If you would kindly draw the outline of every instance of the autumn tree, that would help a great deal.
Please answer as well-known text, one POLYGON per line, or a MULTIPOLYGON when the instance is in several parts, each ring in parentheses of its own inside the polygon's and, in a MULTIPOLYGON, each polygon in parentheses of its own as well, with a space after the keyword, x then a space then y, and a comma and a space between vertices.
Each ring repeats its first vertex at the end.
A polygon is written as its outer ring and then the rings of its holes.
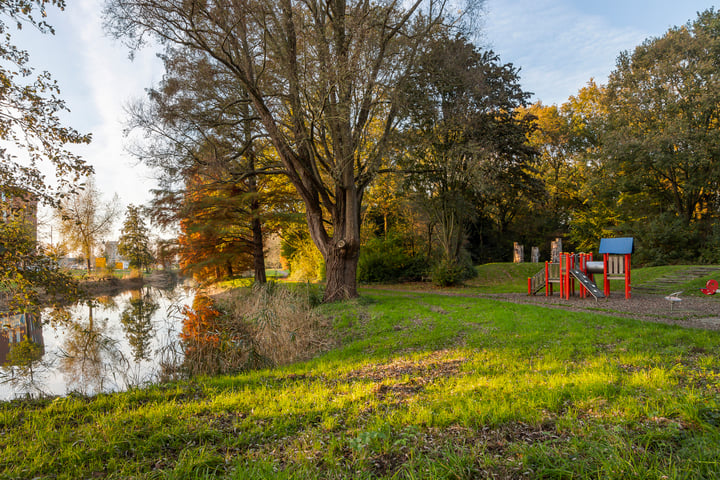
POLYGON ((36 75, 31 67, 28 52, 13 43, 12 31, 14 27, 20 29, 23 25, 38 29, 42 33, 54 34, 53 28, 42 19, 46 17, 46 7, 54 7, 64 10, 65 0, 6 0, 0 6, 0 181, 3 191, 16 195, 28 195, 47 203, 54 203, 61 192, 74 189, 81 177, 93 171, 79 156, 67 150, 66 145, 89 143, 90 137, 62 124, 59 117, 67 108, 64 101, 59 97, 59 88, 47 71, 36 75), (42 163, 54 167, 57 186, 51 187, 46 184, 41 169, 42 163))
POLYGON ((130 40, 135 46, 149 35, 168 46, 184 46, 203 53, 214 59, 224 72, 247 92, 248 100, 264 131, 272 143, 291 183, 304 203, 310 235, 325 259, 327 271, 326 302, 357 296, 356 271, 360 245, 360 221, 363 196, 366 188, 375 176, 397 123, 398 86, 412 69, 428 40, 447 23, 451 23, 444 1, 418 0, 404 6, 391 1, 365 2, 346 0, 295 2, 288 0, 256 0, 239 6, 214 2, 158 0, 108 0, 106 13, 110 32, 130 40), (370 125, 380 126, 378 136, 370 131, 370 125))
POLYGON ((264 238, 277 229, 270 212, 276 210, 271 204, 278 194, 267 187, 279 185, 266 177, 283 173, 276 156, 272 155, 267 141, 260 132, 246 92, 229 78, 213 59, 196 51, 185 49, 168 49, 163 58, 167 72, 161 83, 150 91, 147 100, 131 105, 129 127, 143 132, 143 140, 132 147, 132 153, 158 173, 160 182, 151 205, 152 217, 161 225, 183 222, 186 235, 193 235, 193 242, 184 239, 184 252, 190 254, 196 261, 189 263, 196 271, 204 270, 212 263, 232 272, 232 264, 241 261, 244 269, 253 269, 256 282, 265 283, 264 238), (203 223, 196 222, 187 215, 195 215, 203 211, 203 223), (199 251, 189 252, 190 244, 199 251), (190 230, 203 230, 200 235, 190 230))
POLYGON ((148 268, 153 260, 153 256, 150 250, 150 243, 145 222, 142 215, 141 209, 131 204, 127 207, 126 214, 118 244, 118 253, 128 259, 130 267, 137 269, 148 268))
POLYGON ((406 86, 408 115, 407 130, 410 145, 409 170, 415 167, 410 184, 421 207, 437 227, 437 239, 442 248, 442 261, 450 271, 461 266, 466 230, 479 210, 494 217, 501 229, 505 229, 521 205, 520 194, 538 187, 531 173, 535 150, 527 144, 526 136, 531 126, 525 118, 515 115, 515 110, 524 105, 529 94, 521 90, 517 69, 510 64, 503 64, 493 52, 480 50, 463 37, 437 39, 406 86))
POLYGON ((117 194, 109 201, 103 203, 102 196, 91 177, 84 189, 79 193, 63 199, 56 213, 60 224, 60 232, 69 247, 81 251, 86 260, 88 273, 92 270, 92 259, 95 247, 105 235, 111 233, 113 225, 119 213, 119 199, 117 194))

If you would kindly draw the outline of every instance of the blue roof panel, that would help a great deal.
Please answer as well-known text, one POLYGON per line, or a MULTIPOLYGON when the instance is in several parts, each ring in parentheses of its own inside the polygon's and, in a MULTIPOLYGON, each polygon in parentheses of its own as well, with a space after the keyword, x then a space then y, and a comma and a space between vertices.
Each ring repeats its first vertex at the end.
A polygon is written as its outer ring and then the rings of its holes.
POLYGON ((602 254, 606 253, 611 254, 630 254, 634 252, 633 237, 625 237, 623 238, 605 238, 601 239, 600 244, 599 253, 602 254))

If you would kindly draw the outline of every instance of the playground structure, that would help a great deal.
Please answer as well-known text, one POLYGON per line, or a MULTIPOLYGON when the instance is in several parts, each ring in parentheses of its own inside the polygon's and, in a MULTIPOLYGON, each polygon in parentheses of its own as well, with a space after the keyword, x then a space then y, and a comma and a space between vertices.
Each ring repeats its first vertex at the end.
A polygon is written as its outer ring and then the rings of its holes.
POLYGON ((535 295, 544 288, 546 297, 553 295, 553 284, 559 283, 560 297, 568 299, 575 294, 575 279, 579 284, 578 294, 582 298, 586 298, 588 294, 592 295, 595 299, 608 297, 610 293, 610 280, 617 279, 625 279, 625 298, 629 299, 631 295, 631 255, 633 251, 633 238, 621 238, 601 239, 599 252, 602 256, 602 261, 594 261, 592 253, 560 253, 558 262, 545 262, 545 267, 532 277, 528 277, 528 295, 535 295), (603 274, 602 291, 595 282, 594 275, 603 274))
POLYGON ((703 294, 707 295, 713 295, 718 291, 719 285, 717 280, 712 279, 707 282, 705 288, 700 289, 703 294))

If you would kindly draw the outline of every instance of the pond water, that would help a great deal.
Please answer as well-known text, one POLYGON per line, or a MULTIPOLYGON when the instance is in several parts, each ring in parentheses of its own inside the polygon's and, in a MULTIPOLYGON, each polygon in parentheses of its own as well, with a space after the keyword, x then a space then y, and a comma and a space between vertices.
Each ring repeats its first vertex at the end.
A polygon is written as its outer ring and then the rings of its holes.
POLYGON ((175 365, 183 359, 178 337, 182 328, 182 307, 192 305, 194 291, 189 285, 179 284, 166 290, 146 285, 139 290, 130 290, 112 296, 98 297, 91 305, 81 304, 68 308, 59 314, 44 310, 40 319, 19 316, 2 318, 0 322, 0 400, 43 395, 64 395, 74 392, 85 395, 122 390, 155 382, 161 378, 163 365, 175 365))

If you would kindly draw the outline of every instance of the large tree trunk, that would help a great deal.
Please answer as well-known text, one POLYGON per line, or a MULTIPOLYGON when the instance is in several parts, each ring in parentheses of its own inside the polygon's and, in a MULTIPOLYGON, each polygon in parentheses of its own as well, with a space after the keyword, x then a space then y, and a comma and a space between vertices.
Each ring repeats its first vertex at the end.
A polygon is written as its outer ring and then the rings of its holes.
POLYGON ((359 248, 350 248, 347 244, 342 247, 335 246, 329 249, 325 257, 326 267, 326 287, 323 301, 328 302, 338 301, 358 297, 356 277, 357 267, 359 256, 359 248))

